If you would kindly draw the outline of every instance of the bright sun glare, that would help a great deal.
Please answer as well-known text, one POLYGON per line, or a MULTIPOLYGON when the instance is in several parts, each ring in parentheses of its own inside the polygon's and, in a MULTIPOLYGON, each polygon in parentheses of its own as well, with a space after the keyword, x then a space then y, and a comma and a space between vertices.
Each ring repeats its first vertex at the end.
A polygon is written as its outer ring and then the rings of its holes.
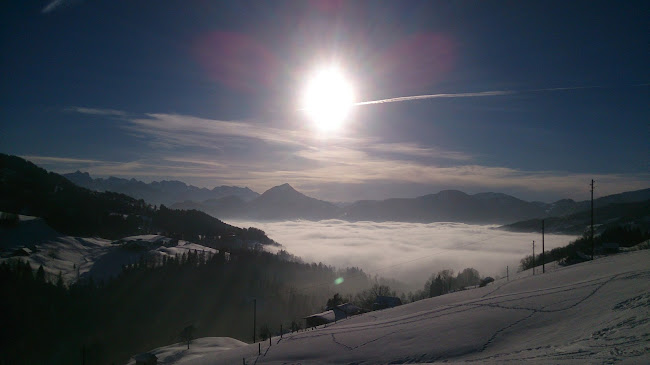
POLYGON ((350 83, 337 68, 328 68, 317 73, 310 79, 304 94, 303 107, 318 129, 322 131, 332 131, 338 129, 346 118, 353 103, 353 91, 350 83))

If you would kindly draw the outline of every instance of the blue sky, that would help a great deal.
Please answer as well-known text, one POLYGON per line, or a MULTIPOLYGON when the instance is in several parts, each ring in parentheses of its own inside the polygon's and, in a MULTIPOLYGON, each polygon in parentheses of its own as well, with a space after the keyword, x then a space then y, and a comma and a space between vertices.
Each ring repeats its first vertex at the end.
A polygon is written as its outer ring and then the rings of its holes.
POLYGON ((145 181, 174 179, 200 186, 239 185, 262 191, 285 182, 310 195, 336 201, 417 196, 451 188, 473 193, 485 191, 506 192, 527 200, 586 199, 591 178, 597 180, 597 196, 649 187, 650 94, 648 1, 490 1, 271 1, 128 1, 94 0, 10 1, 2 8, 1 17, 0 152, 23 156, 41 166, 57 172, 88 171, 95 176, 134 177, 145 181), (301 91, 312 72, 335 62, 350 78, 358 102, 441 93, 448 97, 355 106, 339 131, 327 134, 319 133, 300 109, 301 91))

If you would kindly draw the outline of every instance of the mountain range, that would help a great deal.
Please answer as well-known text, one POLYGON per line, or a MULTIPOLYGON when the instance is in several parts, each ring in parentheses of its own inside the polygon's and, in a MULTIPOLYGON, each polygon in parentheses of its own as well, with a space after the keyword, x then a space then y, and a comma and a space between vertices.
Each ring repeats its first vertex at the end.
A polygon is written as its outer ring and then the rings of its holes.
MULTIPOLYGON (((170 204, 173 209, 196 209, 222 219, 286 220, 291 219, 321 220, 326 219, 341 219, 349 221, 395 221, 427 223, 445 221, 484 224, 506 224, 550 217, 563 217, 579 213, 590 209, 590 201, 575 201, 571 199, 563 199, 552 203, 528 202, 506 194, 492 192, 469 194, 456 190, 447 190, 414 198, 395 198, 383 200, 362 200, 343 206, 304 195, 288 184, 279 185, 268 190, 261 195, 247 188, 220 186, 213 189, 200 188, 177 181, 154 182, 149 184, 133 179, 129 180, 111 177, 106 179, 92 179, 89 174, 78 172, 63 175, 77 184, 90 189, 102 191, 114 191, 141 198, 150 203, 170 204)), ((594 200, 594 207, 598 209, 612 204, 635 203, 650 200, 650 188, 606 196, 594 200)))
POLYGON ((169 205, 187 200, 194 201, 203 201, 213 199, 218 199, 231 196, 235 196, 245 201, 249 201, 261 195, 246 187, 226 186, 218 186, 212 189, 200 188, 192 185, 188 185, 181 181, 171 180, 155 181, 151 183, 146 183, 133 179, 126 179, 114 177, 105 178, 92 178, 88 172, 77 171, 73 173, 62 174, 64 177, 79 186, 92 190, 101 192, 106 191, 121 193, 137 199, 144 199, 147 203, 159 205, 162 204, 169 205))

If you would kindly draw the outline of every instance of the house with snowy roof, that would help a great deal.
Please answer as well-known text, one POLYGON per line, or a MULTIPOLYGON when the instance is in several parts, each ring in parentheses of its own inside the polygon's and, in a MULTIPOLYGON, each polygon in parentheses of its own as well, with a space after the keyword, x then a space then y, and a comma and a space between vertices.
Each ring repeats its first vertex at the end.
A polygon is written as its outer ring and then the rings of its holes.
POLYGON ((314 327, 325 324, 335 322, 342 319, 346 318, 350 316, 362 313, 362 309, 350 303, 345 303, 332 307, 328 307, 326 311, 305 317, 306 328, 314 327))

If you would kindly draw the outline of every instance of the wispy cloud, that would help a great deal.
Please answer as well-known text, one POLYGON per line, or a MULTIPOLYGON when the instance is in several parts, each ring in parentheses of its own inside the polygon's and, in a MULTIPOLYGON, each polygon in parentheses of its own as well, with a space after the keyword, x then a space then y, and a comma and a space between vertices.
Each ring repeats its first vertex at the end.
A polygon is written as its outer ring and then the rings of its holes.
POLYGON ((186 158, 176 157, 165 157, 164 160, 168 161, 173 162, 196 165, 214 167, 225 167, 228 165, 211 160, 204 159, 193 157, 186 158))
POLYGON ((155 134, 161 132, 160 136, 172 139, 167 132, 171 132, 177 134, 185 134, 193 137, 206 136, 209 138, 216 136, 222 136, 252 138, 267 142, 273 143, 293 145, 304 145, 304 141, 307 136, 303 132, 277 128, 267 127, 244 121, 226 121, 171 114, 146 114, 150 118, 144 119, 132 119, 133 129, 144 133, 155 134))
POLYGON ((252 181, 257 188, 261 182, 255 172, 266 171, 262 164, 241 164, 231 163, 223 164, 207 158, 202 159, 195 156, 183 157, 168 156, 157 159, 143 159, 128 161, 111 161, 51 156, 25 155, 21 157, 49 170, 59 173, 66 173, 78 170, 88 172, 94 177, 105 177, 112 176, 126 178, 137 178, 147 181, 172 179, 185 181, 191 183, 197 179, 212 182, 201 186, 217 186, 222 182, 242 186, 248 186, 252 181))
POLYGON ((99 163, 101 164, 105 161, 86 159, 72 158, 61 157, 45 156, 23 155, 24 156, 19 156, 30 161, 37 164, 85 164, 83 165, 99 163))
POLYGON ((106 116, 125 117, 129 115, 129 114, 123 111, 111 109, 106 109, 92 108, 75 106, 73 107, 69 107, 64 110, 82 114, 102 116, 106 116))
POLYGON ((44 14, 49 13, 57 9, 65 6, 69 6, 73 4, 82 2, 84 0, 53 0, 44 7, 41 11, 44 14))
POLYGON ((323 149, 320 137, 307 129, 291 129, 270 127, 249 121, 226 121, 175 114, 153 113, 137 116, 118 110, 75 107, 67 109, 84 114, 121 117, 126 123, 121 127, 136 135, 146 138, 150 144, 162 147, 183 146, 199 146, 211 149, 223 149, 223 144, 238 144, 236 138, 256 140, 265 143, 284 146, 303 151, 297 154, 302 156, 313 155, 309 152, 320 151, 317 160, 322 160, 324 156, 331 156, 333 152, 339 152, 341 148, 356 149, 358 155, 368 152, 380 152, 404 155, 463 161, 471 160, 471 156, 462 152, 422 146, 411 142, 384 142, 371 138, 354 138, 346 136, 329 136, 327 143, 327 151, 323 149))
POLYGON ((315 156, 314 151, 319 151, 317 160, 322 160, 324 156, 330 156, 334 153, 339 153, 342 148, 349 151, 356 149, 357 158, 365 155, 364 151, 384 152, 412 156, 416 156, 466 161, 471 160, 471 156, 457 151, 450 151, 429 147, 424 147, 414 143, 383 143, 373 138, 355 138, 344 136, 331 136, 327 142, 327 147, 323 148, 320 138, 309 130, 303 129, 294 130, 270 127, 246 121, 223 121, 182 115, 168 114, 147 114, 147 118, 128 118, 129 125, 124 128, 146 136, 155 138, 158 142, 175 144, 183 146, 196 145, 211 148, 218 148, 220 142, 225 142, 233 143, 232 137, 251 139, 271 144, 287 146, 300 150, 297 154, 304 157, 308 155, 315 156), (224 137, 229 137, 227 142, 224 137))
POLYGON ((374 151, 394 153, 402 154, 410 156, 415 156, 439 158, 460 161, 468 161, 472 160, 472 156, 463 152, 455 151, 443 150, 439 148, 428 147, 424 147, 414 143, 376 143, 365 147, 369 150, 374 151))

